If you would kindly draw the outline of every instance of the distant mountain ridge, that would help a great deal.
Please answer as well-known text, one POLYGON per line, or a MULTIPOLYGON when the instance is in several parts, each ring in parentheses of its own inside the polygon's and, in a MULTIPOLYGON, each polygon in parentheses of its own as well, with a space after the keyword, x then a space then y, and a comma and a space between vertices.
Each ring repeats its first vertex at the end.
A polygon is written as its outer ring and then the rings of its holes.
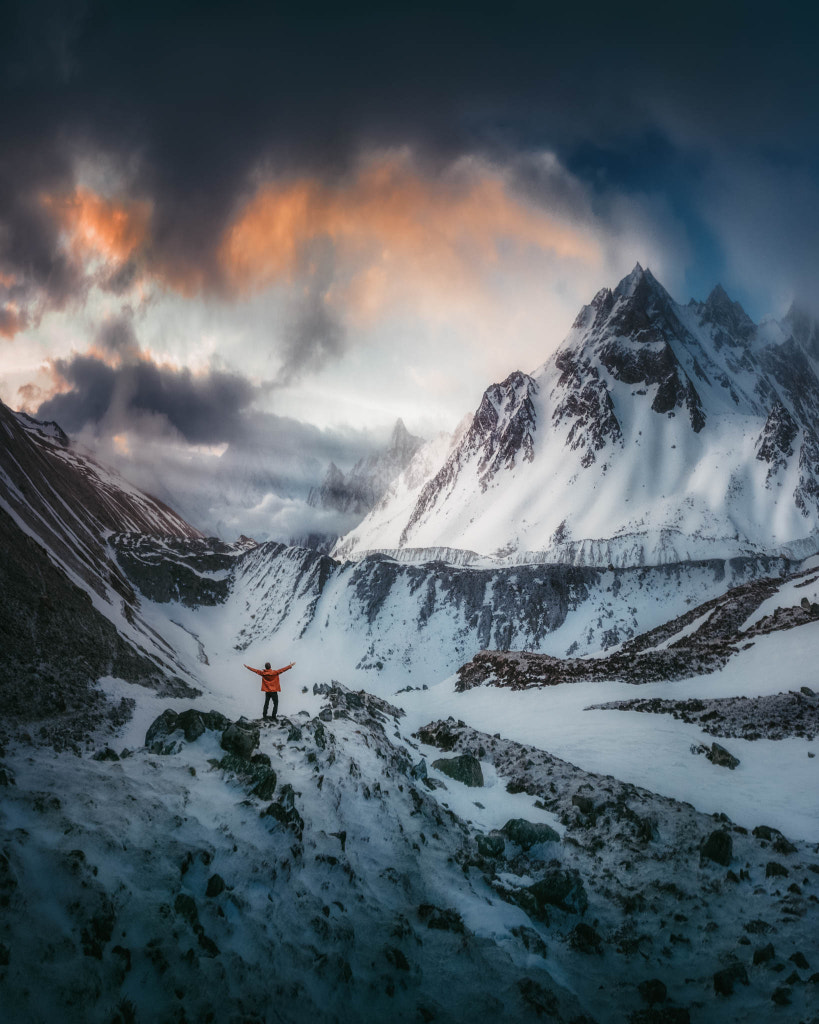
POLYGON ((410 434, 400 417, 394 427, 387 448, 363 458, 346 474, 331 461, 321 487, 311 489, 308 498, 308 504, 316 508, 333 509, 342 513, 362 516, 369 512, 382 496, 389 485, 406 467, 424 442, 422 438, 410 434))
POLYGON ((626 566, 758 554, 804 557, 819 548, 819 327, 807 314, 793 308, 781 322, 769 320, 756 325, 718 284, 704 302, 676 303, 652 274, 639 265, 613 290, 604 287, 578 315, 568 335, 553 355, 531 375, 518 371, 487 390, 468 428, 407 502, 407 486, 398 515, 400 481, 364 521, 334 548, 335 557, 356 557, 369 550, 460 549, 498 558, 626 566))

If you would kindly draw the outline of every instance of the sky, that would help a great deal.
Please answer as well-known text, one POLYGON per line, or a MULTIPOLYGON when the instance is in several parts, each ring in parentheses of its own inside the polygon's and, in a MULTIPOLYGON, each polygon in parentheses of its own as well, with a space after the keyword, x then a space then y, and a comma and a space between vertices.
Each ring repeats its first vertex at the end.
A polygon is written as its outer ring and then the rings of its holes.
POLYGON ((425 438, 454 428, 492 382, 539 365, 562 340, 581 305, 641 262, 681 301, 705 297, 717 281, 756 318, 783 315, 793 300, 815 310, 819 250, 819 74, 814 51, 819 15, 790 4, 461 4, 106 3, 65 0, 1 1, 0 49, 0 400, 60 425, 141 482, 190 467, 190 484, 226 450, 276 467, 289 500, 332 459, 345 468, 386 440, 397 417, 425 438))

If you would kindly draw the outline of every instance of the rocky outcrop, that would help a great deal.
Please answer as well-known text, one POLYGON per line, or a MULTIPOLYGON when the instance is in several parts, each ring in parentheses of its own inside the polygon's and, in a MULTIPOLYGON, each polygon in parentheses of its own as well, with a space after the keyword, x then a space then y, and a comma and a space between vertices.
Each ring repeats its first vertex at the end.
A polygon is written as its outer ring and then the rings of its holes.
MULTIPOLYGON (((657 682, 716 672, 752 637, 814 620, 812 611, 799 606, 764 617, 740 633, 740 627, 763 602, 777 592, 780 580, 762 579, 743 584, 667 623, 626 642, 613 654, 592 659, 556 657, 522 651, 482 651, 459 669, 456 689, 462 691, 484 684, 521 689, 571 682, 617 680, 633 683, 657 682), (702 620, 696 629, 689 631, 689 625, 702 620)), ((625 703, 640 710, 654 710, 654 705, 625 703)), ((793 579, 811 575, 809 570, 795 574, 793 579)), ((623 707, 624 702, 617 702, 606 707, 623 707)))
POLYGON ((110 540, 117 562, 131 583, 148 599, 162 603, 177 601, 189 607, 222 605, 228 597, 233 566, 237 556, 249 549, 246 543, 225 544, 215 538, 184 540, 134 534, 115 534, 110 540))
POLYGON ((459 444, 440 469, 423 488, 400 538, 399 546, 403 546, 416 523, 423 519, 431 510, 445 501, 449 493, 457 487, 461 474, 469 463, 475 462, 479 486, 484 492, 500 472, 512 470, 519 464, 532 461, 534 457, 534 433, 536 429, 536 420, 532 398, 537 392, 537 385, 531 377, 518 371, 512 374, 501 383, 492 385, 485 393, 468 429, 459 444))
POLYGON ((768 464, 767 482, 769 486, 773 477, 787 465, 794 452, 793 443, 797 436, 799 429, 793 418, 781 402, 777 400, 771 410, 756 445, 756 458, 768 464))
POLYGON ((779 739, 796 736, 814 739, 819 733, 819 696, 806 687, 800 692, 790 692, 751 698, 745 697, 708 699, 668 700, 657 698, 610 702, 593 706, 598 708, 670 715, 676 719, 696 724, 707 734, 723 737, 738 737, 746 740, 779 739))
POLYGON ((108 701, 96 685, 98 678, 111 675, 155 689, 164 695, 195 696, 198 692, 185 677, 175 674, 124 637, 114 624, 99 611, 87 593, 50 560, 44 549, 30 538, 0 508, 0 650, 0 704, 3 710, 2 732, 35 729, 40 737, 58 748, 80 749, 100 726, 118 726, 129 719, 134 700, 108 701))

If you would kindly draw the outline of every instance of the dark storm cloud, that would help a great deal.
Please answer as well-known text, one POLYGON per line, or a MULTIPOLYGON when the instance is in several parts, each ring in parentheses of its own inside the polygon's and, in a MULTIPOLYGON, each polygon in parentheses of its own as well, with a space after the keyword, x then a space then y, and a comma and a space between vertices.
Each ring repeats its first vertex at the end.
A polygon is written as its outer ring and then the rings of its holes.
POLYGON ((107 320, 100 326, 97 336, 97 342, 102 349, 112 354, 122 356, 136 353, 139 348, 139 344, 130 315, 124 313, 107 320))
POLYGON ((55 361, 53 368, 64 390, 39 405, 35 415, 37 419, 57 421, 69 434, 89 433, 110 436, 128 431, 151 442, 175 435, 196 446, 228 443, 237 459, 250 452, 282 467, 280 474, 284 485, 295 464, 310 462, 307 487, 318 484, 329 461, 348 467, 388 441, 381 433, 356 430, 324 430, 265 409, 265 395, 275 395, 275 389, 256 386, 239 375, 213 370, 201 375, 156 364, 138 354, 138 344, 130 318, 126 314, 104 323, 97 336, 97 346, 125 361, 113 366, 93 353, 55 361))
POLYGON ((217 444, 232 440, 244 433, 243 414, 258 393, 258 389, 245 379, 237 375, 216 371, 197 377, 186 369, 179 370, 158 366, 144 359, 113 367, 94 355, 78 355, 69 360, 56 360, 53 369, 69 390, 55 395, 39 406, 36 418, 57 420, 69 434, 103 425, 107 433, 114 434, 127 430, 160 432, 166 423, 191 444, 217 444))
MULTIPOLYGON (((818 13, 786 4, 773 12, 768 4, 505 5, 486 11, 467 5, 261 7, 250 3, 76 4, 22 1, 9 7, 0 42, 5 81, 0 125, 5 150, 0 161, 0 272, 16 274, 22 297, 60 305, 83 285, 77 268, 57 244, 56 230, 38 197, 72 187, 72 156, 103 153, 122 169, 132 194, 152 201, 151 244, 145 259, 181 289, 225 288, 216 248, 256 170, 317 174, 330 181, 344 176, 363 147, 411 144, 429 172, 462 153, 480 153, 500 159, 526 150, 553 149, 602 200, 615 188, 664 194, 683 220, 698 216, 699 173, 685 173, 692 156, 706 165, 726 155, 746 168, 805 165, 816 197, 819 142, 815 128, 819 94, 814 47, 818 13), (644 144, 651 137, 669 140, 664 148, 644 144)), ((303 364, 340 341, 318 291, 309 297, 292 337, 306 339, 303 364)), ((692 238, 703 237, 717 263, 721 244, 695 223, 692 238)), ((135 268, 125 265, 107 284, 121 291, 135 268)), ((775 186, 770 205, 788 208, 788 194, 775 186)))

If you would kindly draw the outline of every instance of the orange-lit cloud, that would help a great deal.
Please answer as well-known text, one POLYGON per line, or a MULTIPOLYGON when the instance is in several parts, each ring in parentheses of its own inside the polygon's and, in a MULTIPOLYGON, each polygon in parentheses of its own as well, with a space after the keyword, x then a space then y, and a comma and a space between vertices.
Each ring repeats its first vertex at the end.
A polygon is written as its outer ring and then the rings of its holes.
POLYGON ((473 299, 486 277, 504 259, 534 250, 595 265, 602 259, 599 247, 586 233, 515 194, 502 173, 486 166, 464 166, 447 178, 432 180, 419 173, 403 154, 370 160, 349 182, 331 187, 313 179, 266 183, 248 201, 226 233, 219 258, 231 290, 242 295, 279 283, 292 283, 310 270, 310 243, 320 239, 331 239, 338 264, 332 290, 325 298, 356 320, 369 321, 392 304, 410 298, 423 304, 425 298, 457 300, 466 291, 473 299))
POLYGON ((114 264, 122 264, 144 245, 148 237, 152 204, 143 200, 116 200, 103 197, 80 185, 69 196, 43 196, 43 203, 54 215, 67 235, 72 252, 79 259, 97 257, 114 264))
POLYGON ((0 306, 0 337, 12 338, 18 333, 27 327, 29 320, 27 313, 23 310, 19 309, 16 303, 12 302, 8 302, 0 306))

